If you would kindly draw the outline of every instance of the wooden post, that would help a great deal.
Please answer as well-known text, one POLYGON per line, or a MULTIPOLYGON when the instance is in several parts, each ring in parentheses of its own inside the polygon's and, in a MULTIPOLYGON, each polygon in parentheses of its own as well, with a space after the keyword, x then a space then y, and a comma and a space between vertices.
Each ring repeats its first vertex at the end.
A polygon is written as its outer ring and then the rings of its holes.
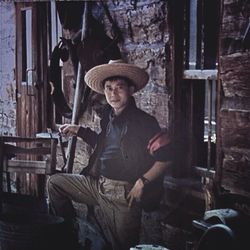
MULTIPOLYGON (((79 120, 80 107, 81 103, 81 99, 84 93, 85 88, 84 87, 84 75, 85 73, 81 65, 80 60, 78 64, 77 78, 74 99, 73 111, 71 124, 78 124, 79 120)), ((65 168, 67 173, 72 173, 74 160, 77 137, 73 136, 74 137, 70 138, 67 150, 67 160, 65 168)), ((81 43, 83 41, 87 34, 88 22, 88 0, 83 3, 85 4, 84 9, 82 25, 81 43)))

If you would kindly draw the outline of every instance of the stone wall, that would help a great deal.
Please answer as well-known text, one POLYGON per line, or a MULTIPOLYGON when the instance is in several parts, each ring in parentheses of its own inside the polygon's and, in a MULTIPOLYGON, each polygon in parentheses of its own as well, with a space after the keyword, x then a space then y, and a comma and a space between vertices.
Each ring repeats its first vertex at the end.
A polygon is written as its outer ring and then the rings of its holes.
MULTIPOLYGON (((143 110, 156 117, 161 127, 165 128, 168 127, 169 117, 169 108, 168 110, 169 98, 168 84, 166 81, 166 68, 165 49, 169 41, 169 35, 167 21, 168 12, 167 5, 167 1, 161 0, 118 1, 108 1, 109 11, 113 18, 117 23, 122 33, 123 41, 118 44, 124 59, 128 62, 133 63, 141 67, 146 69, 150 76, 149 84, 142 90, 135 94, 137 106, 143 110)), ((77 172, 87 164, 88 153, 82 153, 81 149, 85 148, 85 152, 90 152, 89 148, 84 146, 82 142, 78 140, 74 169, 77 172)), ((81 117, 80 124, 84 124, 98 130, 99 126, 99 119, 94 111, 90 110, 81 117)), ((107 34, 112 37, 111 32, 111 24, 104 13, 104 23, 107 34)))
POLYGON ((16 133, 16 100, 15 91, 16 87, 15 78, 15 10, 14 3, 10 1, 0 1, 0 64, 0 135, 12 135, 16 133))
MULTIPOLYGON (((128 62, 134 63, 141 67, 146 69, 150 76, 149 84, 145 88, 135 95, 137 104, 140 108, 153 115, 156 117, 162 127, 168 127, 168 106, 169 94, 167 90, 165 61, 165 49, 166 45, 169 41, 169 35, 167 25, 167 17, 168 13, 167 6, 167 1, 150 1, 145 1, 117 1, 116 0, 115 4, 110 1, 109 5, 111 13, 121 30, 124 38, 124 42, 120 46, 122 53, 128 62)), ((106 20, 108 28, 109 23, 106 20)))
MULTIPOLYGON (((155 116, 162 127, 168 127, 168 107, 169 95, 165 77, 166 73, 165 64, 165 47, 168 42, 169 36, 166 23, 167 15, 167 5, 166 1, 152 1, 135 1, 134 3, 126 1, 108 1, 111 14, 116 21, 122 32, 124 40, 119 46, 124 57, 128 62, 132 62, 146 69, 150 76, 149 84, 141 91, 135 95, 136 100, 138 107, 155 116)), ((15 134, 16 128, 16 106, 15 91, 16 87, 15 78, 15 10, 13 2, 9 1, 1 1, 0 20, 1 20, 0 33, 0 48, 1 52, 0 67, 0 132, 2 134, 15 134)), ((66 88, 69 97, 68 101, 72 106, 73 102, 73 93, 69 90, 73 90, 74 80, 74 73, 70 62, 66 62, 64 66, 65 77, 64 78, 66 88)), ((87 161, 89 149, 79 141, 78 144, 79 152, 83 150, 88 154, 76 153, 75 166, 77 172, 78 170, 87 164, 87 161)), ((88 125, 94 129, 98 130, 99 118, 92 110, 88 109, 88 112, 81 119, 82 124, 88 125)), ((111 30, 110 23, 105 16, 105 25, 108 35, 111 30)), ((64 122, 70 122, 66 118, 64 122)), ((68 35, 64 33, 65 37, 69 37, 68 35)))
MULTIPOLYGON (((136 64, 146 69, 150 76, 149 84, 142 90, 135 95, 136 100, 138 107, 155 116, 159 122, 161 127, 168 127, 169 113, 168 107, 169 99, 168 84, 166 80, 165 55, 165 48, 168 43, 169 37, 167 24, 166 22, 168 13, 167 6, 167 2, 162 0, 152 0, 142 1, 108 1, 111 15, 116 21, 123 34, 124 41, 118 44, 125 60, 136 64)), ((16 100, 15 91, 16 87, 15 78, 15 9, 13 1, 1 1, 0 20, 0 44, 1 55, 0 62, 0 134, 7 134, 11 135, 16 133, 16 100)), ((64 66, 64 78, 69 104, 73 104, 74 75, 71 62, 66 62, 64 66)), ((76 172, 87 164, 90 149, 78 139, 74 168, 76 172)), ((88 112, 81 117, 80 123, 87 125, 96 130, 99 130, 99 118, 94 111, 88 108, 88 112)), ((108 35, 111 31, 111 25, 105 15, 105 25, 108 35)), ((69 38, 69 34, 64 31, 64 36, 69 38)), ((71 122, 65 118, 63 122, 71 122)))
POLYGON ((221 177, 221 183, 224 188, 230 190, 231 192, 241 194, 250 197, 250 132, 250 87, 249 83, 250 75, 249 67, 250 63, 250 52, 245 46, 243 38, 247 25, 249 21, 250 5, 248 1, 226 0, 224 3, 221 35, 220 62, 220 74, 222 93, 221 107, 219 116, 221 125, 220 130, 222 153, 223 151, 222 168, 220 169, 221 177))

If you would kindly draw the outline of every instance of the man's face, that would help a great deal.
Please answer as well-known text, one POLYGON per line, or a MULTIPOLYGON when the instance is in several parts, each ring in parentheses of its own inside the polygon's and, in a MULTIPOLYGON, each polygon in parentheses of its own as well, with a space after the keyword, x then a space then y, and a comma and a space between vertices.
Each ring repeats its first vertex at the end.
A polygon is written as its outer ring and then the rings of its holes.
POLYGON ((127 82, 125 80, 121 79, 116 79, 118 80, 111 80, 113 81, 108 80, 105 82, 104 87, 104 93, 107 101, 112 108, 113 108, 116 115, 120 114, 121 111, 127 106, 129 98, 134 92, 134 86, 128 86, 127 82))

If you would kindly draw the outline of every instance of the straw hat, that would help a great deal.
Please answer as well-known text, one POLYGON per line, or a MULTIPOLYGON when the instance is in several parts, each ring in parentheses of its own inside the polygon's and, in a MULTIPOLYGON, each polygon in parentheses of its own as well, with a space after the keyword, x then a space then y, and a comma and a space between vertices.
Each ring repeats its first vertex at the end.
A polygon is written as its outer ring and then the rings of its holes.
POLYGON ((87 85, 92 89, 97 92, 101 94, 104 94, 103 85, 103 81, 108 78, 112 77, 117 76, 125 77, 131 80, 135 86, 135 91, 137 91, 141 89, 147 84, 149 77, 146 71, 132 64, 125 63, 125 62, 119 59, 120 60, 110 60, 108 64, 104 64, 96 66, 89 70, 86 74, 84 79, 87 85))

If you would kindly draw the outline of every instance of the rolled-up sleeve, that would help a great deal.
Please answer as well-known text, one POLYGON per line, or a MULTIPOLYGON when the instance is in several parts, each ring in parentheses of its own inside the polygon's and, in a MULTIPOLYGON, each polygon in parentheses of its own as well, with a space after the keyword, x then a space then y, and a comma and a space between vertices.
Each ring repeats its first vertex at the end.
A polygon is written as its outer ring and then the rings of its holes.
POLYGON ((174 148, 173 143, 170 142, 169 144, 163 146, 156 150, 153 154, 154 159, 157 161, 165 162, 169 161, 173 161, 174 157, 174 148))
POLYGON ((94 148, 97 143, 98 133, 97 133, 89 128, 80 127, 78 131, 77 136, 81 138, 84 141, 93 148, 94 148))

